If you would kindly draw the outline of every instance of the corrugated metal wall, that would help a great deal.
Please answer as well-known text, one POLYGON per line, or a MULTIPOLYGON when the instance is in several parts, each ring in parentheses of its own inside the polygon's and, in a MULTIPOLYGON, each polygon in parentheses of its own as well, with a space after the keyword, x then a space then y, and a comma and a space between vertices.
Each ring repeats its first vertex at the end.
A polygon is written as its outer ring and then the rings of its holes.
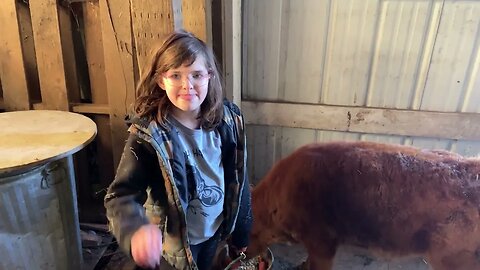
MULTIPOLYGON (((449 112, 480 112, 480 1, 468 0, 296 0, 244 0, 243 49, 243 99, 386 108, 449 112)), ((353 133, 248 125, 250 177, 254 182, 263 176, 275 161, 305 143, 336 140, 365 140, 414 145, 419 147, 448 149, 465 155, 477 155, 480 151, 480 142, 384 135, 353 133)))

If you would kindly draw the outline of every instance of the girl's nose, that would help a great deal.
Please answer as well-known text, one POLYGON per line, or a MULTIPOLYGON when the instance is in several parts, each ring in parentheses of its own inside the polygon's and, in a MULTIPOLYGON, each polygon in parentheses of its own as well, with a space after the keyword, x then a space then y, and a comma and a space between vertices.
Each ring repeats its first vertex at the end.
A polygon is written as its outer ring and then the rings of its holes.
POLYGON ((189 77, 185 77, 187 78, 182 79, 182 84, 185 89, 192 89, 193 87, 193 83, 191 82, 189 77))

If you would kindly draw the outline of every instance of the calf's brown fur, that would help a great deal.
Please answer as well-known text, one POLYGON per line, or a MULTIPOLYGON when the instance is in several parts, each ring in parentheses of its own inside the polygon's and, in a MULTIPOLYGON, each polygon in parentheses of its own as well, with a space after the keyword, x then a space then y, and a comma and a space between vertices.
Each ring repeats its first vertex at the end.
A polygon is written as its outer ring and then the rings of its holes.
POLYGON ((480 160, 466 158, 450 152, 423 150, 411 147, 364 142, 339 142, 307 145, 277 163, 261 182, 253 189, 252 202, 254 221, 248 252, 254 256, 274 242, 293 242, 302 243, 308 251, 308 269, 331 270, 335 253, 339 245, 349 245, 367 248, 382 256, 393 257, 415 255, 422 255, 435 270, 469 270, 480 269, 480 217, 479 213, 480 191, 480 160))

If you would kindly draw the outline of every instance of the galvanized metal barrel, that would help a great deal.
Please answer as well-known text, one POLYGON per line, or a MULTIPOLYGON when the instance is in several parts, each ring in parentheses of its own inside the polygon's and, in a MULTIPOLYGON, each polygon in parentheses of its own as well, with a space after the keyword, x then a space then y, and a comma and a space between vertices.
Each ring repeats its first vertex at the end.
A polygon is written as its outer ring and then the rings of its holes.
POLYGON ((73 176, 68 163, 70 159, 63 159, 39 166, 20 174, 0 175, 0 234, 0 269, 79 269, 81 262, 81 251, 80 240, 76 235, 79 220, 75 217, 76 213, 72 212, 75 196, 71 196, 73 176))
POLYGON ((24 269, 59 270, 76 270, 82 268, 82 255, 79 228, 77 201, 72 155, 93 140, 96 133, 96 124, 90 119, 80 114, 58 111, 21 111, 15 112, 0 113, 0 183, 0 270, 24 269))

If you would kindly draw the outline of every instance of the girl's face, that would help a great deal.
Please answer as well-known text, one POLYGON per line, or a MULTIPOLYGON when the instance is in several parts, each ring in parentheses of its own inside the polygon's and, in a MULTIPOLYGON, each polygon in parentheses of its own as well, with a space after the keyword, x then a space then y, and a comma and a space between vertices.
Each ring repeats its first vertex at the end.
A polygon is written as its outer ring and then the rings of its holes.
POLYGON ((165 90, 168 98, 174 106, 173 113, 175 115, 188 113, 191 116, 196 118, 200 110, 201 105, 205 99, 208 92, 208 85, 210 77, 209 71, 206 67, 204 58, 202 56, 198 56, 195 61, 189 66, 182 65, 181 67, 171 69, 160 75, 157 82, 160 87, 165 90))

